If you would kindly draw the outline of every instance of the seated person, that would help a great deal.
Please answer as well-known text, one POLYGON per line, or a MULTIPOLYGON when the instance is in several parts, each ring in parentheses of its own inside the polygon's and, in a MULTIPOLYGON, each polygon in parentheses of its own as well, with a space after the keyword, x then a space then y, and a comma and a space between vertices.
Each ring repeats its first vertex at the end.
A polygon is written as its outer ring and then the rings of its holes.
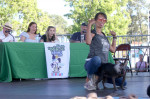
POLYGON ((40 42, 51 42, 56 43, 54 42, 59 42, 59 41, 56 35, 56 28, 52 26, 49 26, 47 29, 46 34, 44 34, 41 38, 40 42))
POLYGON ((24 32, 20 34, 20 41, 25 42, 37 42, 36 37, 37 28, 37 24, 35 22, 31 22, 28 27, 28 28, 27 32, 24 32))
POLYGON ((148 55, 147 59, 148 67, 148 73, 150 68, 149 66, 149 61, 150 63, 149 59, 150 60, 148 55))
POLYGON ((140 60, 137 62, 136 62, 135 66, 135 70, 141 72, 146 72, 147 70, 147 62, 143 61, 143 54, 140 54, 139 56, 140 60))
POLYGON ((4 23, 6 24, 1 27, 3 27, 3 31, 0 31, 0 42, 14 42, 15 40, 14 36, 12 34, 11 36, 12 29, 12 25, 9 23, 4 23))
POLYGON ((87 28, 87 24, 83 23, 82 22, 81 28, 81 32, 78 32, 74 33, 70 39, 71 44, 72 43, 75 43, 86 42, 81 40, 82 37, 83 39, 84 37, 84 41, 85 40, 85 34, 86 34, 87 28), (84 35, 83 37, 80 36, 83 35, 84 35))

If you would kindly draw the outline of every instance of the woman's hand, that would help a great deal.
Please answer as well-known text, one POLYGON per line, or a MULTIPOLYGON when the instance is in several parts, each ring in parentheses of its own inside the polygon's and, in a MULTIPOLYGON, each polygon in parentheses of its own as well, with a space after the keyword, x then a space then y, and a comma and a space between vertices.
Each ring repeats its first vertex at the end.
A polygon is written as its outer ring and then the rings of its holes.
POLYGON ((116 37, 116 33, 114 31, 110 31, 110 34, 114 37, 116 37))
POLYGON ((3 42, 1 38, 0 41, 1 42, 3 42))
POLYGON ((116 48, 116 38, 117 40, 116 33, 114 31, 110 31, 110 33, 113 37, 112 45, 110 46, 110 50, 113 54, 115 52, 116 48))
POLYGON ((21 36, 20 41, 24 42, 26 38, 27 37, 21 36))
POLYGON ((88 24, 92 25, 95 24, 95 19, 89 19, 88 22, 88 24))
POLYGON ((91 27, 94 23, 95 25, 95 19, 89 19, 88 22, 87 30, 86 37, 86 44, 89 45, 91 44, 92 39, 94 36, 95 35, 91 33, 91 27))

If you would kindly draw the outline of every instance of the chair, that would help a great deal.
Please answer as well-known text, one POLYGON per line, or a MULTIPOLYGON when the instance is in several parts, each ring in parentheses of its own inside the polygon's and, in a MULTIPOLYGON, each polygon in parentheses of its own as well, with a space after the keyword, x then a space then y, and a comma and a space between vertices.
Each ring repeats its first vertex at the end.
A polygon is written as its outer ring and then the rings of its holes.
MULTIPOLYGON (((130 44, 121 44, 117 46, 116 49, 115 54, 114 52, 114 57, 115 63, 118 61, 120 61, 125 64, 126 64, 127 61, 129 61, 130 69, 129 69, 131 72, 132 77, 133 75, 131 65, 131 64, 130 60, 129 55, 131 48, 130 44)), ((126 69, 127 71, 127 68, 126 69)))

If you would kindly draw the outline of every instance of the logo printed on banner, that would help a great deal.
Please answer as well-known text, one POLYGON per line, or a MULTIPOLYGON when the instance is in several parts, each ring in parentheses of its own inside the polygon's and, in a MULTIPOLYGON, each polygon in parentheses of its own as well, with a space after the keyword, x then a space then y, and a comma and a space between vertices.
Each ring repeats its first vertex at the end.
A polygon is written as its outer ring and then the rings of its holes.
POLYGON ((47 64, 47 68, 48 78, 64 78, 68 77, 69 67, 70 47, 69 45, 71 44, 66 44, 58 43, 60 44, 52 43, 44 43, 45 47, 45 51, 47 64))
POLYGON ((62 51, 65 51, 65 47, 66 46, 62 45, 57 44, 58 45, 51 47, 47 47, 49 48, 47 49, 51 51, 52 59, 51 67, 53 68, 53 73, 55 73, 55 76, 61 76, 60 73, 60 69, 62 68, 63 64, 61 64, 61 58, 63 55, 62 51))
POLYGON ((63 76, 63 73, 51 73, 51 76, 63 76))

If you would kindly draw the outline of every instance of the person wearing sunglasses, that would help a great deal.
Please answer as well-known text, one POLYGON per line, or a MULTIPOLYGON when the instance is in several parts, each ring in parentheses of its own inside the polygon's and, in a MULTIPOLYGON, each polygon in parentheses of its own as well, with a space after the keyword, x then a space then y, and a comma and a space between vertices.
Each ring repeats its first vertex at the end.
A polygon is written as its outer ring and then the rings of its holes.
MULTIPOLYGON (((90 19, 87 27, 86 40, 86 44, 90 46, 90 51, 86 60, 85 65, 85 69, 87 72, 87 78, 86 82, 84 86, 85 89, 90 90, 95 90, 97 89, 95 84, 99 77, 97 74, 98 69, 101 65, 101 63, 108 63, 108 58, 109 52, 110 50, 113 54, 115 52, 116 46, 116 33, 114 31, 110 31, 110 33, 113 37, 113 40, 111 44, 109 42, 106 36, 102 31, 102 29, 106 23, 107 21, 107 17, 105 13, 101 12, 100 12, 96 14, 94 19, 90 19), (91 29, 92 25, 95 25, 95 27, 92 31, 91 29)), ((116 84, 119 86, 121 86, 123 78, 117 78, 116 80, 116 84)), ((107 79, 108 84, 109 83, 112 83, 112 79, 107 79)), ((126 85, 126 82, 123 84, 126 85)))
POLYGON ((4 30, 0 31, 0 42, 14 42, 14 38, 12 34, 11 35, 12 31, 12 25, 11 24, 7 22, 7 23, 4 24, 6 25, 2 25, 3 29, 4 30))

